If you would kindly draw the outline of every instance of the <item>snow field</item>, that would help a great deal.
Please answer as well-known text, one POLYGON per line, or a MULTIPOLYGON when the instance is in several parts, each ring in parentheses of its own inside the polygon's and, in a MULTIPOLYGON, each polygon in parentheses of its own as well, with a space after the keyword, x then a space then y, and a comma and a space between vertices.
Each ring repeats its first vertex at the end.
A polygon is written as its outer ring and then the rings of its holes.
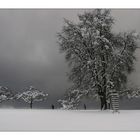
POLYGON ((39 110, 31 109, 33 110, 27 109, 1 109, 0 112, 0 131, 140 131, 140 111, 138 110, 121 110, 120 113, 112 113, 112 111, 89 110, 59 110, 39 110))

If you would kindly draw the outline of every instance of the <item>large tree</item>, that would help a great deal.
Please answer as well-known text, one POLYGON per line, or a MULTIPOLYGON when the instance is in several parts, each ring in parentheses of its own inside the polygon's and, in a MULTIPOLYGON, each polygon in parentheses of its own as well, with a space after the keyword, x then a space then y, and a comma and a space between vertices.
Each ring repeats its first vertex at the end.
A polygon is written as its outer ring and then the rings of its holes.
POLYGON ((75 23, 65 19, 65 24, 62 29, 62 30, 58 35, 58 41, 60 48, 60 50, 66 54, 65 57, 69 64, 71 69, 68 75, 69 80, 73 82, 75 88, 81 90, 89 91, 90 94, 94 96, 97 95, 99 96, 101 103, 101 109, 107 109, 107 104, 108 98, 111 92, 115 90, 120 93, 120 91, 124 89, 127 81, 127 75, 132 72, 134 68, 133 64, 135 59, 134 53, 137 47, 136 41, 138 37, 134 31, 131 32, 115 33, 111 30, 114 23, 114 19, 111 15, 109 10, 96 9, 96 10, 83 13, 85 14, 78 15, 79 22, 75 23))

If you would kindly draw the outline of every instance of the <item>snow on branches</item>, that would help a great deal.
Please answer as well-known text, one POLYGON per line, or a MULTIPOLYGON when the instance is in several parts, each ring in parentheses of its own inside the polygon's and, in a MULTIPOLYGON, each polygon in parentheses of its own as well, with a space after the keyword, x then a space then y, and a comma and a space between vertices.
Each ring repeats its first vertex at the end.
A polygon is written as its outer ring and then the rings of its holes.
POLYGON ((140 88, 130 88, 132 89, 126 90, 126 91, 122 93, 122 95, 128 97, 128 99, 139 98, 140 96, 140 88))
POLYGON ((43 92, 38 90, 32 86, 30 86, 29 89, 18 95, 17 94, 17 99, 21 99, 25 101, 26 103, 30 104, 30 108, 32 108, 32 104, 35 102, 39 102, 47 99, 48 94, 47 94, 43 92))
POLYGON ((11 90, 10 90, 6 87, 0 86, 0 103, 4 101, 13 99, 14 97, 14 96, 11 90))
POLYGON ((69 90, 67 94, 66 94, 64 99, 62 101, 61 99, 57 101, 61 104, 62 108, 63 109, 69 109, 67 110, 72 109, 76 109, 80 102, 80 99, 89 92, 85 91, 87 90, 81 90, 76 89, 72 90, 69 90))
POLYGON ((93 86, 97 89, 96 92, 93 92, 93 96, 97 92, 103 103, 106 104, 106 97, 110 91, 110 90, 114 89, 114 90, 118 91, 122 90, 125 86, 127 81, 127 75, 133 71, 134 67, 134 62, 135 58, 134 53, 138 46, 137 44, 138 34, 133 31, 131 32, 117 33, 116 35, 112 30, 112 25, 114 24, 114 20, 111 15, 110 10, 106 9, 104 10, 100 9, 96 9, 96 10, 84 13, 78 16, 79 20, 79 23, 74 23, 68 20, 65 20, 65 24, 63 28, 62 27, 62 32, 58 33, 58 41, 60 48, 60 50, 66 54, 65 57, 71 67, 71 70, 68 75, 69 80, 73 82, 75 86, 81 89, 90 90, 93 86))

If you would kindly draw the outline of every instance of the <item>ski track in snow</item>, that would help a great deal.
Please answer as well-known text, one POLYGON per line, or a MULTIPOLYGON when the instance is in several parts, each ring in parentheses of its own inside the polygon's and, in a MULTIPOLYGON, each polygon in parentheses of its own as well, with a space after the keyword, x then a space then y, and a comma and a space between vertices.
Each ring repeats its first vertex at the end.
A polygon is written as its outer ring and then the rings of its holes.
POLYGON ((140 131, 140 110, 121 110, 120 113, 112 113, 112 111, 88 110, 68 110, 47 110, 39 109, 41 110, 33 109, 34 110, 26 109, 0 109, 0 131, 140 131))

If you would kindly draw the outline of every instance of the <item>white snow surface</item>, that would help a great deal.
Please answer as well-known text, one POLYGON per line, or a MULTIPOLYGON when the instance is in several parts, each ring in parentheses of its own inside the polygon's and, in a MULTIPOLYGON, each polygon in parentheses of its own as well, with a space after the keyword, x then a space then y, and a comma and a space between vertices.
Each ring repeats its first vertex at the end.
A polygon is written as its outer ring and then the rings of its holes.
POLYGON ((39 110, 35 109, 29 110, 31 109, 0 109, 0 131, 140 131, 140 110, 121 110, 120 113, 112 113, 112 111, 87 110, 46 110, 41 109, 39 110))

